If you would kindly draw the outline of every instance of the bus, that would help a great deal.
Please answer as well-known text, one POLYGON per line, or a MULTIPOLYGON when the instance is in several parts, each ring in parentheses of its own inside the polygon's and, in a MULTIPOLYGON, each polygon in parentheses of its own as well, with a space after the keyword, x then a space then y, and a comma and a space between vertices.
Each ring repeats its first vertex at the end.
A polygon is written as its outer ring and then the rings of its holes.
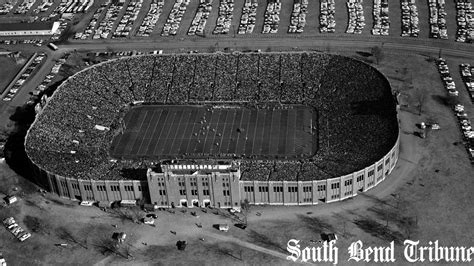
POLYGON ((59 49, 58 48, 55 44, 51 43, 50 44, 49 42, 48 47, 55 51, 59 49))

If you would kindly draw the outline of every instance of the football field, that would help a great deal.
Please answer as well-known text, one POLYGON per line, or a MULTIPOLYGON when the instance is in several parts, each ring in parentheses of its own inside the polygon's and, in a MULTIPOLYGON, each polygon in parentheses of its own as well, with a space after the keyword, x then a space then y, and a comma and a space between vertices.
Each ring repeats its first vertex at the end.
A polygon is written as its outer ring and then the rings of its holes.
POLYGON ((317 149, 317 112, 312 108, 300 105, 285 105, 266 109, 236 105, 221 105, 217 106, 203 105, 183 105, 179 106, 159 105, 133 107, 126 115, 124 119, 125 128, 122 134, 117 135, 113 141, 110 152, 112 157, 119 158, 149 158, 153 159, 192 158, 217 158, 248 157, 256 159, 275 158, 294 158, 307 157, 315 153, 317 149))

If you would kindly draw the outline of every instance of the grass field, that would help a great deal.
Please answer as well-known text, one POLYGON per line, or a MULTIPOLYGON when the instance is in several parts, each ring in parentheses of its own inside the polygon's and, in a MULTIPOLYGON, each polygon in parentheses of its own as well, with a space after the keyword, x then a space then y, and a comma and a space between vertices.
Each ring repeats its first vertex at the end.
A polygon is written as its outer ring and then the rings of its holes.
POLYGON ((317 128, 313 121, 317 121, 316 112, 311 108, 300 105, 285 105, 276 109, 260 109, 235 105, 227 106, 196 106, 142 106, 131 109, 124 119, 125 127, 123 134, 118 135, 112 143, 111 156, 129 158, 136 157, 183 158, 203 158, 207 156, 217 156, 221 158, 229 158, 237 156, 252 156, 252 158, 294 158, 315 154, 317 147, 317 128))
POLYGON ((4 66, 0 72, 0 92, 3 92, 4 90, 15 76, 21 68, 26 61, 27 60, 22 60, 22 62, 18 64, 17 64, 13 58, 11 58, 4 56, 0 56, 0 66, 4 66))

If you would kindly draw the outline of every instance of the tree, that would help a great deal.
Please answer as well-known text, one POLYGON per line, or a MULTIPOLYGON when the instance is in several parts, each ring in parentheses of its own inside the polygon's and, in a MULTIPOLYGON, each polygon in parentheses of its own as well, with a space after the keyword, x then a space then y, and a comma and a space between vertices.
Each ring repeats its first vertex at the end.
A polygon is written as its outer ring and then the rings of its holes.
POLYGON ((384 56, 382 48, 378 46, 375 46, 371 48, 371 52, 375 59, 376 59, 376 63, 377 65, 383 60, 384 56))
POLYGON ((242 214, 244 217, 244 222, 247 226, 248 219, 247 221, 248 214, 250 213, 250 204, 248 200, 249 199, 245 199, 245 200, 241 202, 241 208, 242 214))
POLYGON ((423 111, 423 107, 426 100, 426 95, 421 89, 417 88, 413 93, 413 97, 414 105, 417 107, 418 111, 418 115, 421 115, 423 111))
POLYGON ((60 227, 57 231, 58 237, 65 241, 66 241, 74 243, 80 246, 85 249, 88 249, 87 244, 87 239, 81 241, 74 235, 73 235, 71 231, 64 227, 60 227))

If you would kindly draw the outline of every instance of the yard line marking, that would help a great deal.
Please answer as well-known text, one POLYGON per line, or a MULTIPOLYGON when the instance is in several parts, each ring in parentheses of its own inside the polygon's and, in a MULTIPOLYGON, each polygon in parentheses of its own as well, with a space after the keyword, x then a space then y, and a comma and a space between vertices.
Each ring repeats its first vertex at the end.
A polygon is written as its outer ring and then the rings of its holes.
POLYGON ((160 118, 162 114, 162 110, 161 109, 157 109, 155 115, 156 113, 158 114, 156 119, 154 115, 153 117, 150 124, 154 125, 153 126, 153 130, 152 128, 149 133, 147 132, 146 131, 144 142, 142 142, 142 146, 143 146, 145 150, 142 153, 140 148, 139 153, 139 154, 144 155, 149 155, 147 152, 149 148, 150 144, 150 143, 153 139, 153 136, 155 133, 156 128, 158 124, 156 121, 158 121, 160 118))
MULTIPOLYGON (((158 138, 156 138, 156 139, 150 150, 152 155, 154 156, 158 155, 156 152, 156 150, 157 146, 161 139, 161 136, 165 129, 167 128, 161 127, 160 127, 157 133, 158 133, 158 138)), ((163 125, 166 120, 167 120, 169 115, 169 111, 168 109, 164 109, 161 116, 159 121, 156 124, 163 125)))
POLYGON ((148 111, 145 111, 145 116, 144 114, 143 119, 140 124, 140 125, 136 131, 133 130, 131 133, 132 139, 133 141, 130 142, 130 144, 126 150, 126 153, 123 155, 129 156, 133 156, 132 151, 136 144, 138 140, 137 137, 137 133, 141 130, 139 130, 143 125, 143 124, 146 119, 148 115, 148 111))
MULTIPOLYGON (((136 150, 135 155, 139 155, 141 154, 140 152, 142 148, 142 143, 143 145, 144 140, 149 133, 150 128, 153 123, 153 118, 154 118, 156 114, 155 110, 151 110, 147 112, 151 112, 152 114, 149 120, 148 121, 146 128, 145 133, 140 136, 139 135, 140 143, 138 146, 138 149, 136 150)), ((143 132, 143 130, 140 130, 140 132, 143 132)))

